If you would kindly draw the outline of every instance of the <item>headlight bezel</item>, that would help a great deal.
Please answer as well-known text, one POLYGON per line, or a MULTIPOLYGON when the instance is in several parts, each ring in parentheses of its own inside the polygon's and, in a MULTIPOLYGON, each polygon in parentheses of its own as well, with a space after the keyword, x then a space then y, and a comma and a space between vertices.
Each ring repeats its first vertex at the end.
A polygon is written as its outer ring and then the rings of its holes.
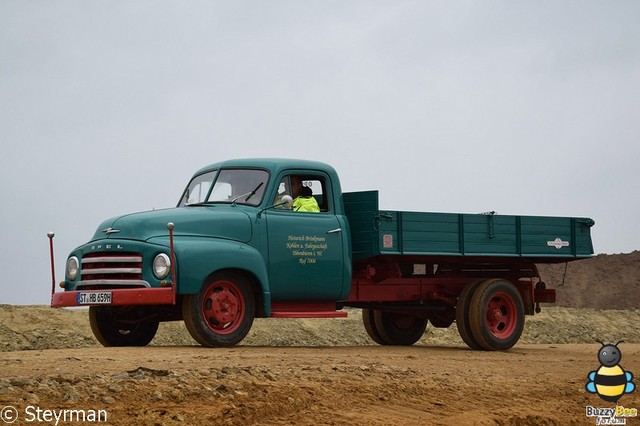
POLYGON ((79 275, 80 267, 80 263, 79 259, 75 256, 70 256, 67 260, 65 267, 65 274, 67 278, 71 281, 75 281, 79 275))
POLYGON ((157 279, 162 280, 166 278, 170 275, 171 269, 171 259, 167 254, 163 253, 158 253, 154 258, 152 265, 152 270, 154 275, 157 279))

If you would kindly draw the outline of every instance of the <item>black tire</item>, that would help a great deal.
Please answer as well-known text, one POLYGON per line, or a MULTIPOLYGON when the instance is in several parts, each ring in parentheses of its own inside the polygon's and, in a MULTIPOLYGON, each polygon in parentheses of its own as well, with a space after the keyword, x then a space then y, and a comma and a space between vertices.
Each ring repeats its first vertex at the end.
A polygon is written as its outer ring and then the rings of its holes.
POLYGON ((460 336, 466 345, 472 349, 477 350, 481 349, 481 347, 472 334, 469 319, 469 307, 471 298, 473 295, 475 290, 481 283, 480 281, 471 283, 464 287, 458 298, 456 306, 456 325, 460 336))
POLYGON ((136 321, 135 311, 130 308, 122 307, 90 306, 89 312, 90 325, 93 333, 97 340, 105 347, 118 346, 146 346, 151 342, 155 335, 159 325, 159 321, 141 320, 136 321))
POLYGON ((471 332, 481 349, 491 351, 506 350, 514 346, 521 336, 524 326, 524 304, 521 296, 515 285, 505 280, 499 279, 493 279, 482 282, 475 290, 471 299, 469 309, 469 319, 471 332))
POLYGON ((246 336, 252 326, 255 315, 255 299, 253 289, 249 282, 241 275, 233 272, 216 273, 202 286, 198 294, 185 296, 183 302, 183 318, 187 329, 191 335, 199 344, 209 347, 226 347, 236 345, 246 336))
POLYGON ((450 327, 453 323, 455 319, 455 311, 453 308, 449 308, 443 311, 434 311, 429 314, 428 318, 430 323, 436 328, 446 328, 450 327))
POLYGON ((426 329, 428 321, 427 318, 423 318, 415 315, 407 315, 401 313, 375 310, 373 315, 375 326, 380 336, 385 343, 389 345, 411 345, 418 341, 423 335, 426 329))
POLYGON ((383 340, 375 324, 374 315, 375 310, 366 308, 362 308, 362 317, 364 326, 367 333, 372 340, 376 343, 382 345, 388 344, 383 340))

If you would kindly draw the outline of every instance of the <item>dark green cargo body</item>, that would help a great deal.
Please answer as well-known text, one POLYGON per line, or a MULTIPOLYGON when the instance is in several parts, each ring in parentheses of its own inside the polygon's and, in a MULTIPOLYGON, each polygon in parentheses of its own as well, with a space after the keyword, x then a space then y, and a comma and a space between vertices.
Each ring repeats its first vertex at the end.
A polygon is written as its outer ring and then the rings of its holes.
POLYGON ((343 193, 346 213, 350 224, 354 260, 383 255, 510 257, 528 258, 538 263, 552 263, 589 257, 594 253, 589 229, 595 224, 593 220, 584 218, 497 215, 493 214, 469 214, 387 211, 378 211, 378 191, 373 191, 343 193))

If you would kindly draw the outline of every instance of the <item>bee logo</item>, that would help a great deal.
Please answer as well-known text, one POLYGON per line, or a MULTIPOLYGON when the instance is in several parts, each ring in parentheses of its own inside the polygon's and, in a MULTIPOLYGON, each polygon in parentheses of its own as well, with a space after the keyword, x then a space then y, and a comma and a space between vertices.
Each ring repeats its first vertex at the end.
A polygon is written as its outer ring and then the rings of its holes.
POLYGON ((624 393, 632 393, 635 389, 635 384, 632 382, 633 374, 624 370, 619 364, 622 358, 622 354, 618 345, 624 341, 620 341, 614 345, 601 342, 602 346, 599 350, 598 355, 598 359, 601 365, 599 369, 588 373, 588 381, 586 385, 586 390, 590 393, 596 393, 603 400, 616 403, 624 393))

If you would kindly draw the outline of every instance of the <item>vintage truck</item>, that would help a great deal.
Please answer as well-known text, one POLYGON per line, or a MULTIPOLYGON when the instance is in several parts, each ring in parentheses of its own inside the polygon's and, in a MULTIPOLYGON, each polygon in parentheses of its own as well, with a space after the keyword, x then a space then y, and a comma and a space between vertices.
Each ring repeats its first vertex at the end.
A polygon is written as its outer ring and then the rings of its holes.
POLYGON ((183 320, 191 336, 204 347, 231 346, 243 340, 256 317, 323 318, 347 316, 344 307, 361 308, 363 325, 371 339, 381 345, 411 345, 420 339, 428 325, 447 328, 455 322, 460 335, 469 348, 485 350, 507 350, 517 342, 523 329, 525 316, 539 312, 539 303, 555 303, 555 290, 547 289, 535 264, 564 262, 590 257, 593 253, 590 231, 595 222, 587 218, 547 217, 416 212, 379 210, 377 191, 343 193, 338 175, 332 166, 318 162, 280 159, 229 160, 204 167, 193 175, 175 208, 130 214, 103 221, 89 242, 73 250, 67 258, 65 280, 59 284, 65 291, 55 292, 53 233, 49 233, 51 256, 53 307, 89 306, 90 325, 98 341, 106 346, 147 346, 162 321, 183 320), (289 208, 302 183, 317 201, 318 212, 302 212, 289 208))

